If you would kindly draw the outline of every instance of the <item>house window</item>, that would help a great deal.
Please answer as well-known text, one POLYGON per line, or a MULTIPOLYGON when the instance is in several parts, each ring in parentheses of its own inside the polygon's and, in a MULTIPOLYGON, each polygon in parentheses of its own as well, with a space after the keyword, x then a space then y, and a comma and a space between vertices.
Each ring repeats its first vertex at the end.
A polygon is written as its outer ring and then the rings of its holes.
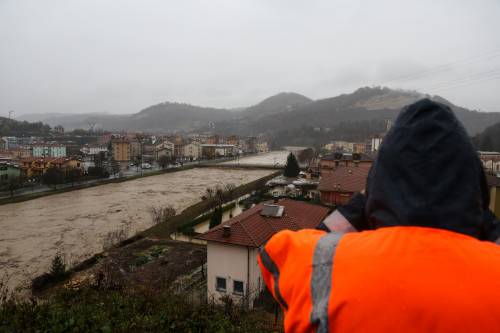
POLYGON ((216 290, 218 291, 225 292, 226 290, 226 278, 216 277, 216 290))
POLYGON ((244 295, 244 283, 242 281, 234 280, 233 283, 233 293, 239 295, 244 295))

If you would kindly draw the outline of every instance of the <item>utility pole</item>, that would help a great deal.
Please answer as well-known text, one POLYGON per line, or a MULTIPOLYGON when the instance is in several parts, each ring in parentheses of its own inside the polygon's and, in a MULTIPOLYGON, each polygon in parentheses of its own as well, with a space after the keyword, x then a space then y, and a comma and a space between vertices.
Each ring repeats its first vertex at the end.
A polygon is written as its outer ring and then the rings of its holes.
POLYGON ((10 121, 11 117, 11 114, 15 112, 12 110, 11 110, 7 113, 9 114, 8 118, 10 121))

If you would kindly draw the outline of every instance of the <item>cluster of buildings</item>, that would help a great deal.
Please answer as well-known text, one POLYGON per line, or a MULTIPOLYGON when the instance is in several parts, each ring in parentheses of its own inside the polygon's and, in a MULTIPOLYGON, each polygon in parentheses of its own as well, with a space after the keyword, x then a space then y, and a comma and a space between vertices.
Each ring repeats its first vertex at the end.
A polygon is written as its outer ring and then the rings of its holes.
POLYGON ((77 170, 81 176, 84 172, 83 162, 77 158, 65 157, 29 157, 21 160, 19 165, 20 171, 22 175, 28 178, 38 178, 42 177, 45 172, 50 168, 54 167, 66 171, 73 170, 77 170))
POLYGON ((65 170, 76 169, 82 174, 87 173, 89 168, 98 166, 105 169, 113 168, 114 160, 118 165, 120 169, 128 168, 131 164, 139 166, 143 163, 153 164, 161 161, 171 163, 228 157, 268 151, 267 143, 252 137, 224 136, 194 133, 186 135, 182 134, 163 136, 139 134, 135 133, 125 134, 107 134, 91 137, 64 137, 64 129, 59 129, 59 136, 55 137, 58 141, 48 141, 38 137, 0 137, 0 187, 8 183, 11 178, 18 178, 22 176, 35 179, 41 176, 51 167, 57 167, 65 170))
POLYGON ((67 157, 67 150, 65 145, 55 142, 44 142, 41 138, 33 137, 2 137, 0 140, 0 188, 4 187, 10 182, 23 176, 27 178, 36 178, 42 176, 48 168, 53 167, 62 168, 66 170, 70 168, 76 168, 83 173, 83 167, 77 158, 67 157))
POLYGON ((325 151, 332 152, 336 152, 359 153, 365 153, 374 152, 378 151, 383 140, 383 135, 378 135, 373 137, 369 140, 365 142, 360 142, 338 141, 333 141, 327 144, 323 147, 325 151))
POLYGON ((323 148, 327 151, 332 153, 336 152, 355 153, 373 153, 378 151, 385 135, 393 126, 393 121, 387 120, 385 124, 385 130, 383 133, 373 136, 368 140, 361 142, 337 141, 333 141, 330 143, 326 144, 323 148))
POLYGON ((41 138, 29 137, 24 137, 20 138, 14 137, 2 137, 0 140, 0 156, 9 157, 12 159, 21 159, 27 157, 67 157, 66 145, 60 144, 56 142, 44 142, 41 138))
POLYGON ((112 156, 115 161, 122 162, 130 162, 143 161, 151 162, 158 161, 163 155, 174 161, 193 161, 203 159, 208 159, 237 156, 245 154, 264 152, 268 151, 267 142, 258 142, 256 137, 248 137, 242 138, 235 136, 231 136, 225 137, 217 135, 201 134, 188 134, 190 135, 156 136, 146 137, 134 135, 128 135, 112 136, 110 139, 112 156))
POLYGON ((269 193, 274 197, 278 197, 303 198, 313 200, 319 200, 322 204, 334 207, 348 202, 353 195, 365 188, 367 175, 374 159, 375 154, 371 153, 362 153, 336 152, 319 158, 315 158, 311 160, 306 170, 301 171, 297 179, 289 179, 283 176, 279 176, 267 182, 269 188, 269 193))
POLYGON ((487 173, 497 174, 500 175, 500 153, 498 152, 491 152, 479 151, 478 153, 481 161, 487 173))

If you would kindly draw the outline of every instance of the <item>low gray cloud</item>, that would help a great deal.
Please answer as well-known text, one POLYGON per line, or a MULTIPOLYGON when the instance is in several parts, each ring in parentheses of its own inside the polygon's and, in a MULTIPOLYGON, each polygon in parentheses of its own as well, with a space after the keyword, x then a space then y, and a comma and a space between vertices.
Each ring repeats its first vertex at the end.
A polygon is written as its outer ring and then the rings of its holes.
POLYGON ((498 88, 500 81, 500 2, 495 0, 471 1, 434 0, 410 1, 383 0, 379 1, 343 0, 290 1, 280 0, 185 0, 181 1, 139 0, 54 0, 48 1, 26 0, 0 0, 0 115, 13 109, 17 114, 47 112, 94 112, 131 113, 149 105, 167 100, 217 107, 235 107, 249 105, 280 91, 294 91, 315 98, 329 97, 368 85, 387 85, 395 88, 416 89, 426 93, 439 94, 460 105, 487 111, 500 111, 498 88))

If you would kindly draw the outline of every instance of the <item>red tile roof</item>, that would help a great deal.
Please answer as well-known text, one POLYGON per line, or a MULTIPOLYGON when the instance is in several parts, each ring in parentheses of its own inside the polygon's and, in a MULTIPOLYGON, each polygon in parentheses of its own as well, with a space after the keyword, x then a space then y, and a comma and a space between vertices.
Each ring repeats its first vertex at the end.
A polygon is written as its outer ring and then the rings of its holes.
MULTIPOLYGON (((272 236, 279 231, 287 229, 296 231, 296 230, 308 228, 316 228, 329 212, 328 208, 300 201, 296 201, 289 199, 280 199, 278 205, 285 207, 284 212, 282 217, 265 217, 260 215, 260 212, 264 206, 264 203, 259 204, 245 211, 239 215, 197 237, 204 240, 253 247, 258 247, 262 245, 272 236), (230 225, 230 234, 227 238, 223 236, 223 229, 225 225, 230 225)), ((272 202, 267 203, 272 205, 272 202)))
POLYGON ((358 192, 365 188, 367 175, 370 169, 370 165, 358 165, 360 166, 344 167, 340 167, 336 168, 329 174, 322 176, 318 188, 319 191, 329 191, 352 192, 358 192))

